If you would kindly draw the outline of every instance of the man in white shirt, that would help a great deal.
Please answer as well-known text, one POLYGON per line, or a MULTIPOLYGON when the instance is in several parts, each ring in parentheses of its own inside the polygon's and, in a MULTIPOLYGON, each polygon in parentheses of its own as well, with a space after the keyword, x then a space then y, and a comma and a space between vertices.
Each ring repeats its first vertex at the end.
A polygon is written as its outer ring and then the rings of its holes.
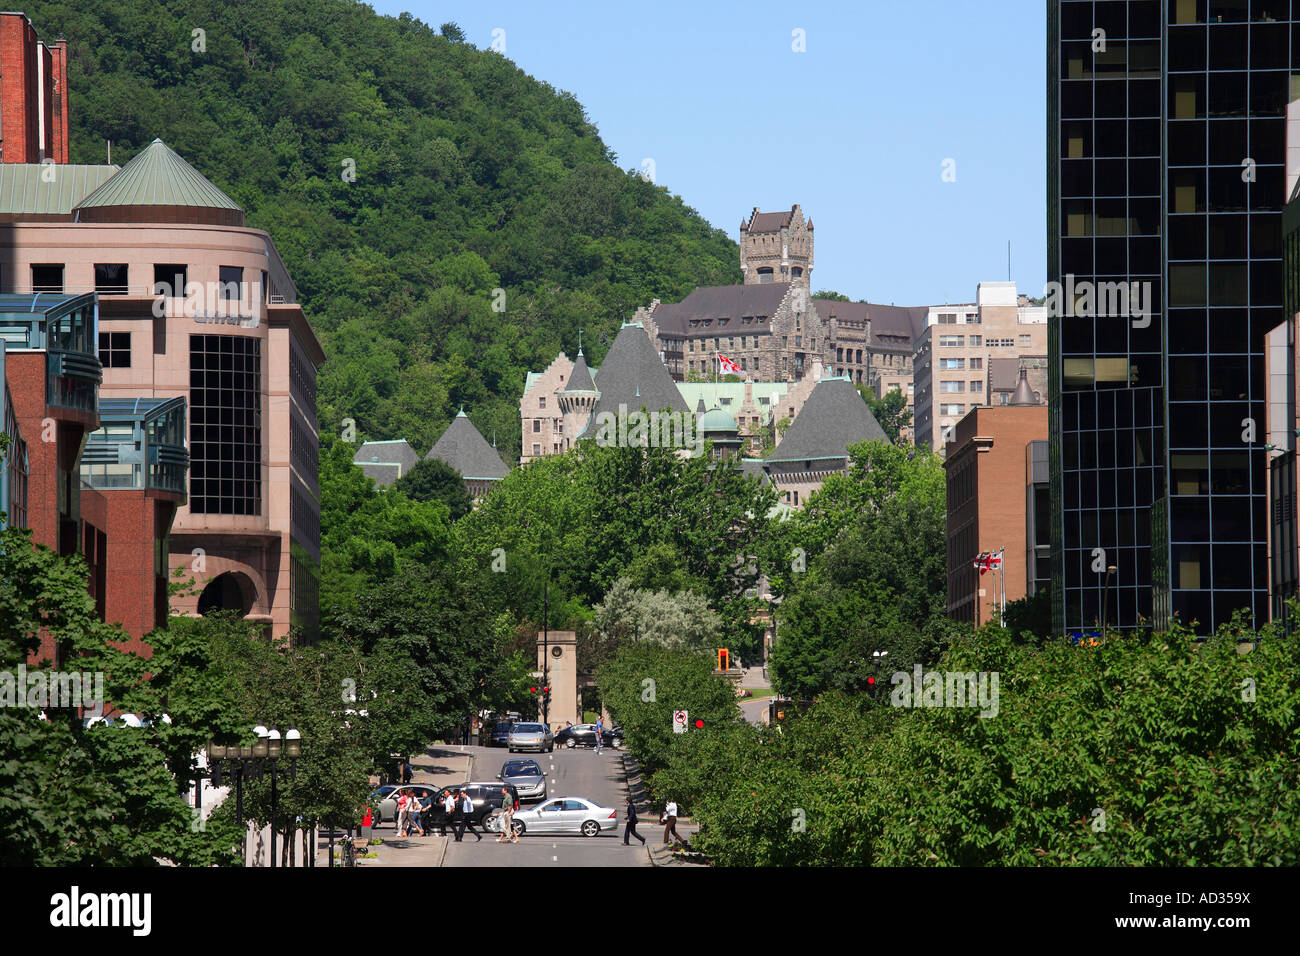
POLYGON ((684 843, 688 842, 677 833, 675 826, 678 814, 678 806, 675 802, 670 800, 665 807, 665 825, 664 838, 663 842, 665 845, 669 843, 670 832, 677 842, 684 843))

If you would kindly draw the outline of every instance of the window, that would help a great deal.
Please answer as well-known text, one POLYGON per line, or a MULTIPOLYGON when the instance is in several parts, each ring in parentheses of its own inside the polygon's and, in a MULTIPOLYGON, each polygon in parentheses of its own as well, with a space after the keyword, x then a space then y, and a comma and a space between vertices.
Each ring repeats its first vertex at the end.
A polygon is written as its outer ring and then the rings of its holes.
POLYGON ((843 362, 843 348, 836 348, 836 362, 843 362))
POLYGON ((942 404, 940 407, 940 414, 944 416, 959 416, 964 414, 964 405, 960 404, 942 404))
POLYGON ((977 312, 966 313, 966 324, 981 324, 980 314, 977 312))
POLYGON ((982 380, 971 380, 969 383, 969 392, 981 392, 983 389, 983 385, 982 380))
POLYGON ((539 457, 541 454, 541 445, 536 443, 532 444, 532 453, 534 457, 539 457))
POLYGON ((956 324, 957 317, 955 313, 940 313, 938 316, 938 324, 956 324))
POLYGON ((956 335, 939 336, 939 347, 962 347, 964 344, 964 336, 956 335))
POLYGON ((982 335, 970 335, 970 345, 973 347, 978 347, 982 345, 982 335))
POLYGON ((987 346, 991 348, 996 348, 1005 347, 1009 348, 1015 346, 1015 340, 1010 338, 1002 339, 997 339, 991 338, 987 340, 987 346))
POLYGON ((965 391, 963 381, 941 381, 939 385, 939 391, 943 393, 955 393, 965 391))
POLYGON ((856 364, 862 364, 862 350, 856 350, 856 364))
POLYGON ((534 425, 532 430, 534 434, 540 433, 541 429, 541 419, 534 419, 532 424, 534 425))
POLYGON ((941 358, 939 361, 939 368, 946 370, 960 370, 965 368, 965 358, 941 358))
POLYGON ((1032 343, 1032 337, 1028 334, 1020 334, 1018 337, 1018 342, 1020 347, 1029 347, 1032 343))
POLYGON ((63 292, 63 284, 64 264, 32 264, 31 269, 31 285, 33 293, 50 292, 59 293, 63 292))
POLYGON ((982 368, 982 358, 976 358, 969 359, 969 367, 973 370, 977 370, 982 368))
POLYGON ((255 338, 232 335, 190 335, 190 508, 193 513, 247 515, 261 515, 262 434, 261 429, 261 341, 255 338))
POLYGON ((154 280, 153 291, 155 295, 178 298, 184 298, 188 267, 184 264, 154 264, 154 280))
POLYGON ((546 398, 543 396, 539 398, 539 409, 546 409, 546 398))
POLYGON ((768 284, 773 282, 773 269, 770 267, 760 267, 757 271, 760 284, 768 284))
POLYGON ((98 337, 99 357, 102 366, 106 368, 127 368, 131 367, 130 356, 130 340, 131 334, 127 332, 100 332, 98 337))
POLYGON ((243 267, 231 266, 219 266, 220 298, 227 301, 243 299, 243 267))
POLYGON ((119 295, 126 294, 128 290, 128 264, 94 264, 94 271, 95 291, 102 295, 119 295))

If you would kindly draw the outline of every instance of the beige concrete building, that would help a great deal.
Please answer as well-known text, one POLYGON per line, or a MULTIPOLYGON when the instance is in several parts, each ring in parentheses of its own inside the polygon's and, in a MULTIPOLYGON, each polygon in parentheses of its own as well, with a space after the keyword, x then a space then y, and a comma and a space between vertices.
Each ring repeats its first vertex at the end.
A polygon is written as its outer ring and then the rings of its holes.
POLYGON ((173 597, 172 608, 187 614, 234 608, 281 638, 296 624, 308 640, 316 636, 320 548, 316 376, 325 356, 297 300, 295 287, 268 233, 245 226, 243 209, 157 139, 122 167, 43 167, 33 164, 0 164, 0 291, 19 293, 94 291, 98 301, 98 349, 103 371, 101 398, 184 398, 188 404, 189 499, 178 510, 170 535, 170 566, 191 578, 198 593, 173 597))
MULTIPOLYGON (((925 328, 918 337, 913 363, 915 402, 915 444, 942 452, 953 427, 972 409, 991 404, 988 392, 990 362, 995 359, 1041 358, 1047 354, 1047 316, 1045 307, 1028 305, 1017 295, 1014 282, 985 282, 978 285, 976 303, 928 308, 925 328)), ((1045 387, 1041 396, 1046 401, 1045 387)))

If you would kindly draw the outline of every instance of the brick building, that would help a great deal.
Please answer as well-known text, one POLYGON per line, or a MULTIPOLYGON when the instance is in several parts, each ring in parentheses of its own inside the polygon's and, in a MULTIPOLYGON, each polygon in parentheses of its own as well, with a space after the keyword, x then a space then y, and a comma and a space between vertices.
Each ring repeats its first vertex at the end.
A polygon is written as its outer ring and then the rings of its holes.
MULTIPOLYGON (((154 540, 169 540, 168 571, 183 569, 196 590, 171 601, 183 614, 233 608, 280 639, 296 626, 309 641, 316 634, 320 547, 315 382, 324 354, 297 301, 294 286, 268 233, 247 227, 242 208, 158 139, 124 165, 67 165, 66 60, 60 44, 40 45, 24 16, 0 13, 0 298, 50 313, 43 321, 56 331, 53 348, 43 343, 52 333, 30 318, 10 334, 7 377, 28 453, 28 517, 37 539, 66 553, 86 547, 89 561, 116 552, 115 542, 83 534, 78 493, 81 442, 100 426, 94 394, 140 404, 140 415, 156 400, 182 399, 189 460, 188 482, 180 501, 142 475, 139 498, 150 497, 155 509, 176 505, 171 523, 160 510, 152 521, 154 540), (57 457, 27 417, 45 397, 51 387, 48 406, 59 410, 57 457), (64 307, 76 314, 73 347, 58 337, 64 307), (35 379, 42 362, 48 363, 49 383, 35 379)), ((130 495, 115 487, 93 490, 110 498, 98 519, 112 524, 130 495)), ((152 601, 142 601, 132 632, 157 619, 152 601)), ((154 586, 155 568, 141 558, 141 595, 154 586)), ((143 417, 129 425, 147 434, 164 426, 143 417)), ((166 441, 147 444, 165 457, 166 441)), ((175 421, 175 407, 168 406, 162 417, 175 421)))
MULTIPOLYGON (((1046 405, 1013 405, 974 408, 955 424, 944 462, 947 481, 947 542, 948 616, 959 621, 983 623, 999 618, 998 597, 1004 583, 1006 601, 1017 600, 1050 583, 1047 466, 1048 411, 1046 405), (978 554, 1004 550, 1001 582, 995 574, 981 574, 973 565, 978 554)), ((1022 401, 1033 401, 1026 383, 1018 394, 1022 401)))
POLYGON ((47 159, 52 163, 65 164, 69 161, 68 123, 67 43, 61 39, 48 44, 40 41, 29 19, 22 13, 0 12, 0 162, 38 164, 47 159))

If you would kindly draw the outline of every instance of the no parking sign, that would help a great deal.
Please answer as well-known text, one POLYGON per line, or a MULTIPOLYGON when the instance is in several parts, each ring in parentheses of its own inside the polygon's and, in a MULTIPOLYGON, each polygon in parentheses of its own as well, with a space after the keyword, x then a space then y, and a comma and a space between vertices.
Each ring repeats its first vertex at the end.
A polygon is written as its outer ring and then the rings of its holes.
POLYGON ((674 711, 673 718, 673 733, 685 733, 687 729, 688 712, 684 710, 674 711))

